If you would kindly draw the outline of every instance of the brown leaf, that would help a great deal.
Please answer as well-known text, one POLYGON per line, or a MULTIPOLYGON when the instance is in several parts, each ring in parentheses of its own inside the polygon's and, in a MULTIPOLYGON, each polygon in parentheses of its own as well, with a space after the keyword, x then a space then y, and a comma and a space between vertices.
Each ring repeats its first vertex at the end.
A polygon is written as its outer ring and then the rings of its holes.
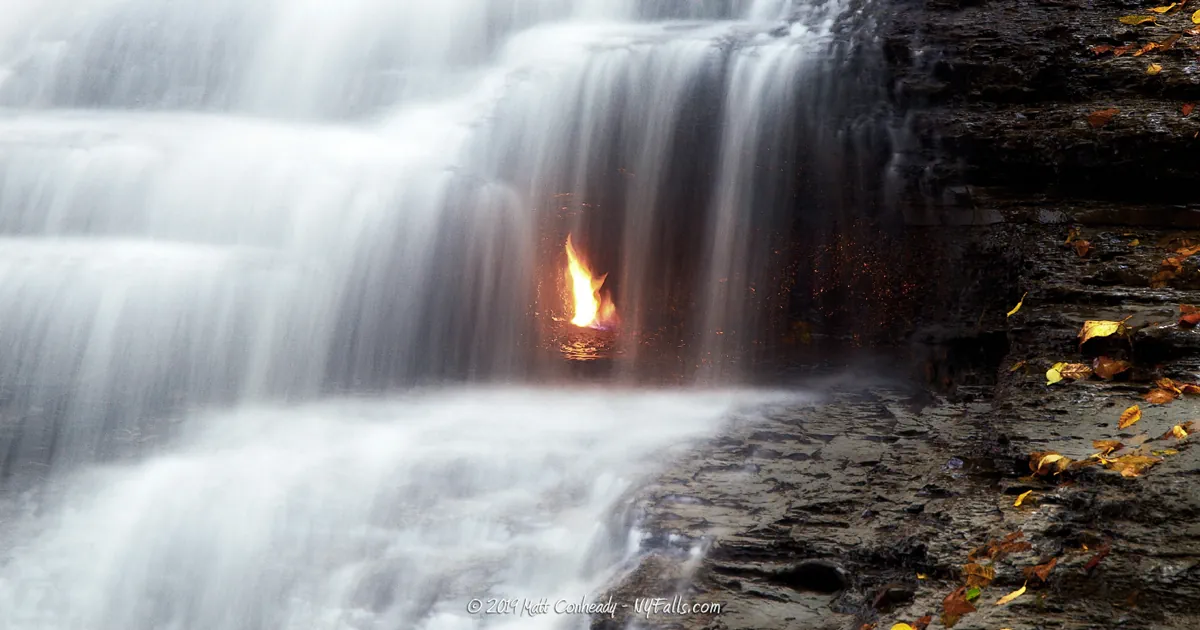
POLYGON ((1092 443, 1094 448, 1098 450, 1103 455, 1107 455, 1123 448, 1123 444, 1119 441, 1115 440, 1094 440, 1092 443))
POLYGON ((1195 106, 1193 103, 1185 103, 1181 108, 1182 116, 1187 117, 1191 115, 1194 110, 1195 106))
POLYGON ((1152 404, 1166 404, 1174 400, 1178 396, 1174 392, 1156 387, 1144 396, 1144 400, 1152 404))
POLYGON ((1055 567, 1057 563, 1057 558, 1053 558, 1046 563, 1026 568, 1023 571, 1027 579, 1033 576, 1038 577, 1042 582, 1046 582, 1050 573, 1055 567))
POLYGON ((1141 418, 1141 411, 1139 406, 1135 404, 1122 412, 1119 418, 1118 425, 1118 429, 1124 429, 1138 422, 1141 418))
POLYGON ((1172 49, 1181 37, 1181 34, 1176 33, 1169 36, 1165 39, 1158 43, 1158 50, 1165 51, 1172 49))
POLYGON ((1067 468, 1073 461, 1057 452, 1050 451, 1048 452, 1035 452, 1030 455, 1030 466, 1035 475, 1043 476, 1050 474, 1056 474, 1067 468))
POLYGON ((1092 373, 1092 368, 1086 364, 1078 363, 1062 364, 1058 369, 1059 374, 1064 378, 1077 380, 1089 377, 1092 373))
POLYGON ((964 566, 964 573, 967 578, 966 584, 968 587, 975 586, 981 588, 987 587, 995 578, 995 569, 991 566, 982 566, 975 563, 971 563, 964 566))
POLYGON ((1075 251, 1079 257, 1085 257, 1090 251, 1092 247, 1089 241, 1085 240, 1076 240, 1073 244, 1075 251))
POLYGON ((1104 53, 1112 51, 1114 48, 1113 46, 1105 44, 1106 45, 1096 45, 1091 47, 1091 51, 1096 55, 1100 55, 1104 53))
POLYGON ((1101 378, 1107 380, 1112 378, 1118 374, 1126 371, 1132 367, 1130 362, 1122 360, 1114 360, 1105 356, 1100 356, 1093 360, 1092 368, 1095 374, 1101 378))
POLYGON ((941 616, 942 623, 945 627, 950 628, 957 623, 962 616, 976 611, 975 607, 966 600, 966 592, 968 587, 962 586, 944 598, 943 603, 943 612, 941 616))
POLYGON ((1180 317, 1178 321, 1178 326, 1186 328, 1191 328, 1200 322, 1200 313, 1188 313, 1180 317))
POLYGON ((1129 44, 1127 45, 1121 46, 1114 49, 1113 52, 1115 57, 1119 57, 1123 55, 1136 48, 1136 44, 1129 44))
POLYGON ((1180 387, 1182 393, 1186 395, 1191 395, 1200 394, 1200 385, 1192 384, 1182 384, 1180 387))
POLYGON ((1195 255, 1200 252, 1200 244, 1195 246, 1187 246, 1179 248, 1174 252, 1185 258, 1195 255))
POLYGON ((912 624, 915 630, 925 630, 928 625, 932 622, 932 615, 926 615, 916 620, 913 624, 912 624))
POLYGON ((1087 563, 1084 568, 1085 572, 1089 572, 1093 569, 1108 555, 1111 550, 1111 545, 1106 544, 1097 550, 1097 552, 1087 563))
POLYGON ((1096 128, 1100 128, 1108 124, 1114 116, 1118 114, 1120 110, 1116 108, 1110 108, 1093 112, 1088 115, 1087 119, 1091 127, 1096 128))

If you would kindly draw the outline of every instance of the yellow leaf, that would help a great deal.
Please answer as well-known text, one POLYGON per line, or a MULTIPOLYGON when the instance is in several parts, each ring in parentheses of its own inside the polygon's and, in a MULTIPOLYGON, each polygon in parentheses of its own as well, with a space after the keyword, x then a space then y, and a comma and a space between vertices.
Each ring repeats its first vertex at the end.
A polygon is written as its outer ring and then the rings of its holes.
POLYGON ((1065 362, 1060 362, 1055 364, 1046 372, 1047 385, 1051 385, 1064 379, 1061 371, 1062 368, 1067 365, 1065 362))
POLYGON ((1118 429, 1124 429, 1138 422, 1141 418, 1141 411, 1139 406, 1135 404, 1124 411, 1120 416, 1118 423, 1118 429))
POLYGON ((1114 440, 1093 440, 1093 447, 1100 450, 1099 456, 1107 455, 1124 447, 1120 441, 1114 440))
POLYGON ((1157 63, 1151 63, 1146 70, 1146 74, 1151 75, 1156 75, 1162 71, 1162 66, 1157 63))
POLYGON ((1021 506, 1025 498, 1034 491, 1030 490, 1023 493, 1021 493, 1015 501, 1013 505, 1017 507, 1021 506))
POLYGON ((1010 367, 1009 371, 1014 372, 1019 369, 1025 366, 1027 362, 1023 360, 1016 363, 1010 367))
MULTIPOLYGON (((1140 25, 1148 22, 1151 23, 1155 22, 1157 18, 1154 16, 1141 16, 1131 15, 1129 16, 1124 16, 1119 18, 1119 21, 1124 24, 1131 25, 1140 25)), ((1195 19, 1196 15, 1192 17, 1195 19)))
POLYGON ((1200 24, 1200 10, 1197 10, 1191 17, 1191 21, 1196 24, 1200 24))
POLYGON ((898 623, 892 626, 891 630, 916 630, 908 624, 904 623, 898 623))
POLYGON ((1023 585, 1021 588, 999 599, 996 603, 997 606, 1006 605, 1024 594, 1026 590, 1026 586, 1023 585))
POLYGON ((1181 425, 1174 425, 1171 430, 1172 433, 1176 438, 1181 440, 1187 438, 1189 434, 1181 425))
POLYGON ((1054 463, 1061 460, 1065 459, 1065 456, 1055 453, 1043 456, 1039 461, 1036 469, 1041 470, 1045 465, 1054 463))
POLYGON ((925 574, 921 573, 917 573, 916 576, 918 580, 924 580, 928 578, 929 577, 925 574))
POLYGON ((1078 335, 1081 345, 1091 339, 1097 337, 1105 337, 1120 332, 1124 333, 1125 325, 1123 321, 1106 321, 1102 320, 1098 321, 1089 320, 1085 321, 1078 335))
POLYGON ((1140 240, 1135 238, 1130 242, 1128 244, 1129 247, 1136 247, 1140 245, 1140 240))
POLYGON ((1024 300, 1028 293, 1029 292, 1025 292, 1020 299, 1016 306, 1015 306, 1007 313, 1006 317, 1010 317, 1018 312, 1022 305, 1024 300))
POLYGON ((1150 11, 1161 14, 1168 12, 1176 6, 1176 3, 1172 3, 1169 5, 1156 7, 1149 9, 1150 11))

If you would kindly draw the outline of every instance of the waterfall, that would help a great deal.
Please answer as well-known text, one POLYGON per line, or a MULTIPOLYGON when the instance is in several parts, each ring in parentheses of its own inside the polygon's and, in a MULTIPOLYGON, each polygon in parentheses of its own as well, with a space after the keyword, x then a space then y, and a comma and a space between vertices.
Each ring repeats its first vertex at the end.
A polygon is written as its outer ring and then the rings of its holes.
MULTIPOLYGON (((405 514, 378 512, 381 500, 430 506, 502 489, 464 490, 464 497, 433 497, 391 488, 466 471, 473 483, 489 475, 481 437, 448 436, 534 413, 539 431, 568 423, 574 450, 548 451, 531 469, 495 473, 537 497, 574 491, 587 474, 614 475, 613 486, 566 502, 596 519, 650 455, 648 449, 575 467, 549 486, 529 480, 600 439, 596 424, 627 441, 664 406, 692 418, 686 398, 645 403, 616 426, 586 414, 555 415, 564 401, 541 391, 522 403, 462 389, 473 402, 330 403, 352 395, 389 396, 418 384, 533 382, 565 365, 558 348, 567 336, 563 246, 569 233, 607 283, 621 318, 610 357, 627 383, 668 367, 685 379, 729 380, 760 356, 788 305, 786 241, 801 205, 831 199, 854 159, 819 157, 816 141, 841 142, 846 117, 839 32, 862 8, 834 0, 9 0, 0 35, 0 492, 10 495, 0 515, 0 552, 0 609, 20 611, 17 628, 463 628, 457 611, 441 623, 421 570, 386 583, 406 594, 356 613, 363 579, 385 568, 356 566, 383 528, 406 532, 405 514), (383 456, 375 442, 427 440, 475 450, 450 463, 409 445, 383 456), (246 521, 232 530, 209 520, 208 508, 246 521), (362 417, 391 417, 402 429, 357 422, 362 417), (90 549, 102 554, 93 567, 71 569, 90 549), (490 403, 503 407, 502 419, 480 412, 490 403), (440 417, 447 426, 405 424, 440 417)), ((477 526, 491 528, 529 504, 498 497, 477 526)), ((724 403, 693 428, 671 423, 682 439, 714 427, 724 403)), ((549 573, 583 589, 575 556, 549 573)), ((498 465, 518 467, 520 442, 507 442, 498 465)), ((412 540, 427 553, 451 553, 445 541, 412 540)), ((500 546, 486 530, 452 534, 500 546)), ((505 557, 507 571, 542 571, 505 557)), ((660 432, 646 447, 672 443, 660 432)))

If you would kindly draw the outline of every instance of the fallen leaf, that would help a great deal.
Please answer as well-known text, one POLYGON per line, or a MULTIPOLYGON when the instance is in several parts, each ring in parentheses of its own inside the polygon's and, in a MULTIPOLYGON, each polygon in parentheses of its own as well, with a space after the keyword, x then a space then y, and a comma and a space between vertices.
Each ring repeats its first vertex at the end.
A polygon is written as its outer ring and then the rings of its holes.
POLYGON ((1148 10, 1156 13, 1163 14, 1169 11, 1177 6, 1177 3, 1171 3, 1170 5, 1164 6, 1154 7, 1148 10))
POLYGON ((1175 395, 1179 395, 1183 393, 1182 389, 1182 385, 1168 378, 1160 378, 1155 381, 1155 384, 1160 388, 1174 393, 1175 395))
POLYGON ((1133 53, 1134 57, 1140 56, 1146 53, 1151 52, 1159 48, 1161 45, 1155 42, 1150 42, 1141 47, 1140 49, 1133 53))
POLYGON ((1108 544, 1104 544, 1097 552, 1087 563, 1084 568, 1085 572, 1089 572, 1093 569, 1108 555, 1111 550, 1111 546, 1108 544))
POLYGON ((1154 16, 1141 16, 1132 15, 1128 16, 1119 17, 1119 21, 1124 24, 1131 25, 1138 25, 1146 23, 1154 23, 1158 19, 1154 16))
POLYGON ((1072 462, 1072 460, 1056 452, 1036 452, 1031 454, 1031 467, 1035 475, 1043 476, 1049 474, 1056 474, 1066 469, 1072 462))
POLYGON ((1180 440, 1186 439, 1189 435, 1188 429, 1181 425, 1174 425, 1170 432, 1174 437, 1180 440))
POLYGON ((999 606, 1008 604, 1022 595, 1026 592, 1026 586, 1023 585, 1021 588, 1006 595, 998 600, 995 605, 999 606))
POLYGON ((981 589, 976 586, 970 586, 967 590, 965 596, 964 596, 967 601, 972 601, 977 598, 978 598, 981 593, 981 589))
POLYGON ((1089 340, 1096 337, 1103 337, 1110 336, 1119 332, 1123 335, 1126 331, 1126 327, 1123 321, 1088 320, 1090 321, 1085 321, 1078 335, 1081 346, 1089 340))
POLYGON ((1051 571, 1053 570, 1057 563, 1057 558, 1052 558, 1051 560, 1043 564, 1033 567, 1032 573, 1038 577, 1042 582, 1046 582, 1051 571))
POLYGON ((1124 447, 1120 441, 1114 440, 1094 440, 1092 443, 1094 448, 1098 449, 1102 455, 1107 455, 1124 447))
POLYGON ((1144 400, 1152 404, 1166 404, 1174 400, 1178 396, 1174 392, 1156 387, 1144 396, 1144 400))
POLYGON ((1140 245, 1140 240, 1136 238, 1131 241, 1128 244, 1129 247, 1136 247, 1140 245))
POLYGON ((1141 418, 1141 411, 1139 406, 1135 404, 1124 411, 1119 417, 1118 426, 1119 429, 1124 429, 1138 422, 1141 418))
POLYGON ((890 630, 915 630, 914 626, 904 623, 898 623, 894 625, 890 630))
POLYGON ((1022 493, 1018 496, 1014 503, 1014 507, 1020 507, 1027 496, 1031 494, 1034 491, 1030 490, 1022 493))
POLYGON ((1085 240, 1076 240, 1073 244, 1075 251, 1079 257, 1085 257, 1090 251, 1092 247, 1089 241, 1085 240))
POLYGON ((1010 317, 1018 312, 1022 305, 1024 300, 1028 293, 1029 292, 1025 292, 1020 299, 1016 305, 1007 313, 1006 317, 1010 317))
POLYGON ((1136 48, 1136 45, 1132 44, 1121 46, 1114 49, 1113 52, 1115 57, 1119 57, 1136 48))
POLYGON ((1159 456, 1171 456, 1176 455, 1180 452, 1175 449, 1163 449, 1161 450, 1156 450, 1152 451, 1152 455, 1159 456))
POLYGON ((1200 385, 1192 384, 1182 384, 1180 389, 1183 394, 1188 395, 1200 394, 1200 385))
POLYGON ((1064 379, 1061 370, 1067 364, 1064 362, 1060 362, 1053 365, 1046 373, 1047 385, 1051 385, 1064 379))
POLYGON ((1196 24, 1200 24, 1200 10, 1197 10, 1191 17, 1191 21, 1196 24))
POLYGON ((964 574, 967 575, 966 586, 982 588, 988 586, 995 577, 995 569, 991 566, 983 566, 976 563, 969 563, 963 567, 964 574))
POLYGON ((1085 364, 1079 363, 1069 363, 1061 365, 1058 369, 1061 376, 1072 380, 1077 380, 1089 377, 1092 373, 1091 367, 1085 364))
POLYGON ((1193 306, 1181 304, 1179 308, 1181 315, 1178 321, 1178 326, 1189 328, 1194 326, 1200 322, 1200 311, 1193 306))
POLYGON ((1158 50, 1165 51, 1172 49, 1181 37, 1181 34, 1175 33, 1158 43, 1158 50))
MULTIPOLYGON (((1100 128, 1108 124, 1114 116, 1118 114, 1120 110, 1116 108, 1100 110, 1088 114, 1087 119, 1091 127, 1096 128, 1100 128)), ((1071 242, 1073 236, 1069 235, 1067 243, 1071 242)))
POLYGON ((1182 116, 1186 117, 1191 115, 1194 110, 1195 105, 1192 103, 1185 103, 1181 108, 1182 116))
POLYGON ((1122 360, 1114 360, 1105 356, 1100 356, 1093 360, 1092 368, 1094 373, 1101 378, 1108 380, 1121 373, 1126 371, 1132 367, 1130 362, 1122 360))
POLYGON ((963 586, 954 591, 943 600, 943 612, 941 616, 942 623, 945 627, 950 628, 957 623, 962 616, 976 611, 976 608, 969 602, 965 598, 967 587, 963 586))
POLYGON ((1105 466, 1111 470, 1119 472, 1123 477, 1135 477, 1139 476, 1151 467, 1162 462, 1161 458, 1143 455, 1129 454, 1107 461, 1105 466))
POLYGON ((921 573, 917 573, 916 576, 918 580, 924 580, 928 578, 929 577, 925 574, 921 573))
POLYGON ((1091 49, 1094 54, 1099 55, 1104 54, 1102 53, 1113 51, 1114 47, 1110 45, 1094 45, 1091 49))
POLYGON ((915 621, 913 625, 915 630, 924 630, 932 621, 932 615, 925 615, 915 621))
POLYGON ((1148 75, 1155 75, 1159 74, 1162 70, 1161 64, 1156 63, 1152 63, 1147 66, 1145 73, 1148 75))
MULTIPOLYGON (((1074 228, 1070 228, 1066 237, 1065 244, 1070 244, 1079 234, 1078 229, 1074 228)), ((1110 111, 1108 110, 1102 110, 1105 111, 1110 111)))
POLYGON ((1179 248, 1174 252, 1186 258, 1194 255, 1200 252, 1200 244, 1195 246, 1187 246, 1179 248))
POLYGON ((1025 366, 1028 363, 1024 360, 1023 360, 1016 363, 1010 367, 1009 372, 1014 372, 1019 369, 1025 366))

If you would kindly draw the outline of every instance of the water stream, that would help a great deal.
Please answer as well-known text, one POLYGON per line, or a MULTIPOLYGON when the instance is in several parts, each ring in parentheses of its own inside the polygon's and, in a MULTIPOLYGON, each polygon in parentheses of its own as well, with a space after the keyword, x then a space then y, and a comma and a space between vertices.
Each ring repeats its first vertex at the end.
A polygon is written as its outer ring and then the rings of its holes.
MULTIPOLYGON (((760 335, 787 299, 776 290, 783 261, 773 246, 801 188, 793 171, 830 183, 813 143, 836 136, 833 33, 853 10, 838 0, 8 0, 0 27, 0 612, 0 627, 21 630, 352 628, 467 628, 486 622, 459 609, 467 594, 579 597, 597 587, 635 547, 604 527, 622 495, 662 461, 661 450, 712 432, 727 413, 760 394, 712 391, 579 390, 537 385, 561 299, 562 245, 569 232, 606 273, 622 320, 622 365, 636 367, 669 347, 687 371, 720 382, 761 345, 760 335)), ((509 626, 527 628, 564 619, 524 620, 509 626)))

